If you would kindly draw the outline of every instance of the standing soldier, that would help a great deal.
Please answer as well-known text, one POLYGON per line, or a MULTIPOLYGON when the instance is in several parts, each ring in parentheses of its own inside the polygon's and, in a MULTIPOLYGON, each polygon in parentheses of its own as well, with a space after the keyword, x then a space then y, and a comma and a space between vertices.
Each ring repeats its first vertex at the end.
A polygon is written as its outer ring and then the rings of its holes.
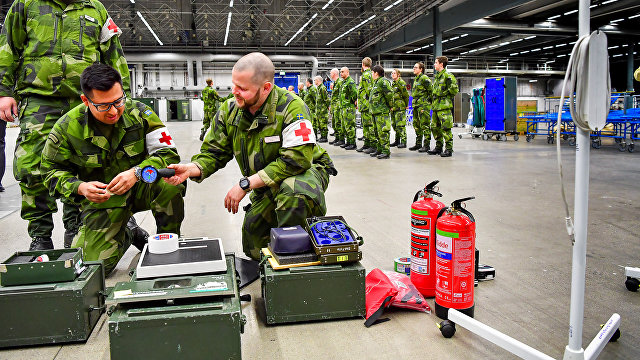
POLYGON ((394 69, 392 72, 392 77, 393 81, 392 85, 393 91, 393 106, 391 110, 391 119, 394 131, 395 131, 395 142, 389 145, 392 147, 396 146, 399 148, 405 148, 407 140, 406 137, 406 108, 408 107, 409 95, 407 90, 405 81, 401 78, 399 69, 394 69))
POLYGON ((298 86, 298 95, 304 102, 304 100, 306 93, 304 88, 304 84, 303 83, 299 83, 298 86))
MULTIPOLYGON (((358 106, 361 116, 363 131, 364 145, 355 151, 362 152, 368 149, 377 149, 376 139, 377 137, 375 127, 372 120, 372 116, 370 111, 369 96, 371 91, 372 81, 372 77, 370 68, 372 64, 371 58, 365 57, 362 61, 362 76, 358 90, 358 106)), ((372 150, 368 152, 374 152, 372 150)))
MULTIPOLYGON (((96 0, 72 1, 15 0, 8 12, 0 36, 0 119, 10 122, 20 119, 20 133, 17 140, 14 158, 14 177, 19 181, 22 195, 21 217, 28 222, 28 233, 32 240, 30 250, 53 249, 51 236, 54 225, 52 214, 57 211, 56 200, 44 185, 43 176, 40 170, 41 156, 46 139, 55 122, 70 109, 81 103, 80 75, 85 68, 94 63, 99 62, 111 65, 122 74, 124 91, 129 93, 129 70, 118 37, 122 32, 110 17, 102 4, 96 0)), ((79 225, 79 209, 77 204, 63 198, 64 246, 69 247, 79 225)))
POLYGON ((328 115, 329 101, 330 101, 327 90, 322 81, 322 77, 317 75, 314 79, 317 91, 315 111, 315 118, 318 125, 318 131, 321 137, 318 140, 319 143, 324 143, 328 141, 328 127, 327 129, 328 115))
POLYGON ((342 147, 346 150, 356 150, 356 134, 355 109, 358 95, 355 82, 349 75, 349 69, 346 67, 342 67, 340 73, 341 77, 343 81, 341 85, 340 94, 342 127, 344 138, 345 136, 344 144, 340 145, 342 147))
POLYGON ((317 92, 317 88, 313 85, 313 81, 310 77, 306 80, 307 90, 303 99, 309 110, 311 116, 311 120, 313 128, 317 136, 318 130, 318 126, 317 121, 315 115, 315 111, 317 92))
POLYGON ((339 72, 337 68, 333 68, 330 72, 330 76, 333 82, 333 86, 330 106, 330 110, 332 115, 332 126, 334 130, 334 134, 335 138, 330 144, 339 146, 345 143, 341 140, 345 137, 342 133, 341 109, 340 98, 340 93, 342 82, 342 80, 339 76, 339 72))
POLYGON ((448 157, 452 156, 453 139, 452 134, 453 118, 452 113, 454 96, 458 93, 458 85, 454 75, 446 70, 448 59, 446 56, 440 56, 435 59, 434 68, 436 72, 433 87, 433 120, 432 129, 436 142, 436 146, 433 151, 428 151, 428 154, 433 155, 439 154, 443 157, 448 157), (445 147, 443 152, 443 144, 445 147))
POLYGON ((413 83, 412 90, 413 124, 416 134, 416 145, 408 149, 412 151, 419 150, 419 152, 428 152, 431 138, 430 121, 431 123, 430 113, 432 85, 430 80, 424 73, 425 68, 423 62, 418 62, 413 66, 413 71, 416 76, 413 83), (422 143, 424 135, 424 145, 422 143))
POLYGON ((384 71, 383 67, 379 65, 375 65, 372 70, 372 76, 373 82, 370 97, 370 108, 378 137, 376 142, 377 146, 376 151, 370 153, 370 156, 375 156, 379 159, 387 159, 390 157, 389 138, 391 125, 390 114, 390 110, 393 105, 393 90, 390 81, 384 77, 384 71))
POLYGON ((203 141, 205 135, 218 109, 219 103, 224 100, 217 92, 212 86, 213 82, 210 78, 206 80, 207 85, 202 91, 202 99, 204 102, 204 113, 203 126, 200 137, 200 141, 203 141))

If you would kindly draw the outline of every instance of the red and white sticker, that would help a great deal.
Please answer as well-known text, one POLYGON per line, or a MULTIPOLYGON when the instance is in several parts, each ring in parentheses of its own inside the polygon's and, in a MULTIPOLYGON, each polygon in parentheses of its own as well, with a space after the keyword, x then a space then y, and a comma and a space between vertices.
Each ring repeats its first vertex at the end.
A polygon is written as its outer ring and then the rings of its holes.
POLYGON ((101 30, 100 37, 100 43, 104 43, 108 41, 114 36, 118 36, 122 34, 122 30, 117 26, 111 17, 109 17, 103 26, 101 30))
POLYGON ((150 155, 161 149, 166 148, 176 148, 175 144, 171 135, 166 127, 162 127, 146 134, 146 146, 147 150, 150 155))
POLYGON ((314 130, 310 121, 303 118, 301 114, 298 115, 298 120, 294 122, 285 128, 282 133, 282 148, 289 148, 305 144, 316 144, 316 138, 314 130))

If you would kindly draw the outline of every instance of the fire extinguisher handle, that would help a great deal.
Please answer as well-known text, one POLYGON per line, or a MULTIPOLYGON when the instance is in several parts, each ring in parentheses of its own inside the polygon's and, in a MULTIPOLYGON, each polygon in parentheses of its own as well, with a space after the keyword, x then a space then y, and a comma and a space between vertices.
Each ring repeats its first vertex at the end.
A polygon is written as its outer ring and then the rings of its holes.
POLYGON ((473 215, 467 210, 462 208, 458 209, 456 209, 467 216, 473 222, 475 222, 475 219, 473 215))
POLYGON ((413 201, 414 202, 416 202, 419 198, 419 197, 423 190, 419 190, 415 195, 413 201))

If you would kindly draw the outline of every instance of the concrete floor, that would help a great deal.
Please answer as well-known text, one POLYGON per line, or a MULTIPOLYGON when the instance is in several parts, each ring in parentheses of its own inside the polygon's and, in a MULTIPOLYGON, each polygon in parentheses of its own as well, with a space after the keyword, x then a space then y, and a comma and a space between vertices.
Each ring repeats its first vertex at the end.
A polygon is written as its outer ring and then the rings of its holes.
MULTIPOLYGON (((543 139, 498 142, 456 137, 454 157, 447 159, 393 148, 391 160, 379 160, 331 146, 325 145, 340 173, 332 179, 326 195, 329 215, 342 215, 365 239, 362 264, 369 270, 374 268, 393 269, 393 258, 409 255, 409 210, 415 192, 434 179, 439 179, 444 202, 467 196, 476 196, 467 206, 477 219, 477 246, 480 250, 481 262, 496 267, 496 280, 482 283, 476 290, 475 318, 555 358, 561 358, 568 340, 569 306, 572 247, 564 229, 564 214, 561 206, 555 149, 543 139)), ((640 359, 640 294, 626 291, 622 266, 640 266, 640 193, 638 186, 640 154, 618 152, 613 145, 591 151, 591 181, 583 347, 587 345, 614 311, 622 316, 622 338, 606 347, 600 359, 640 359)), ((459 359, 510 359, 516 357, 460 327, 453 339, 444 339, 435 325, 440 320, 434 315, 401 310, 386 311, 390 321, 365 329, 362 319, 354 319, 274 326, 267 326, 256 310, 261 296, 259 280, 242 291, 251 294, 254 300, 242 306, 248 321, 242 339, 242 354, 245 359, 277 358, 282 359, 403 359, 416 358, 459 359)), ((225 250, 241 254, 240 230, 242 215, 228 214, 223 207, 224 194, 241 178, 238 167, 234 162, 201 184, 190 183, 186 199, 186 218, 182 226, 184 235, 223 238, 225 250)), ((87 343, 23 348, 0 351, 0 359, 109 359, 107 316, 103 315, 87 343)), ((19 217, 19 189, 11 174, 9 161, 3 183, 8 192, 0 194, 0 259, 6 259, 15 251, 24 250, 29 244, 25 222, 19 217)), ((178 123, 168 123, 184 161, 198 151, 200 122, 178 123)), ((106 280, 108 286, 127 279, 127 270, 135 266, 139 254, 131 247, 119 264, 116 272, 106 280)), ((563 143, 563 156, 569 196, 572 205, 575 151, 563 143)), ((156 229, 150 212, 136 214, 139 223, 151 233, 156 229)), ((62 247, 61 219, 57 213, 54 243, 62 247)), ((18 129, 7 130, 8 149, 12 149, 18 129)), ((415 135, 408 129, 411 146, 415 135)))

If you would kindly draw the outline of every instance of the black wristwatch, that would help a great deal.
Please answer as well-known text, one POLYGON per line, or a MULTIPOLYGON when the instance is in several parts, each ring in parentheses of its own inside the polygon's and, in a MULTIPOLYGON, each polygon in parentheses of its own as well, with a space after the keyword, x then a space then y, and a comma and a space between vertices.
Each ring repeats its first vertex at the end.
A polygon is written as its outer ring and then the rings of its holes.
POLYGON ((250 191, 250 182, 248 178, 246 177, 240 178, 239 185, 243 191, 250 191))
POLYGON ((135 166, 134 169, 134 173, 137 179, 137 180, 141 180, 142 170, 142 168, 138 166, 135 166))

